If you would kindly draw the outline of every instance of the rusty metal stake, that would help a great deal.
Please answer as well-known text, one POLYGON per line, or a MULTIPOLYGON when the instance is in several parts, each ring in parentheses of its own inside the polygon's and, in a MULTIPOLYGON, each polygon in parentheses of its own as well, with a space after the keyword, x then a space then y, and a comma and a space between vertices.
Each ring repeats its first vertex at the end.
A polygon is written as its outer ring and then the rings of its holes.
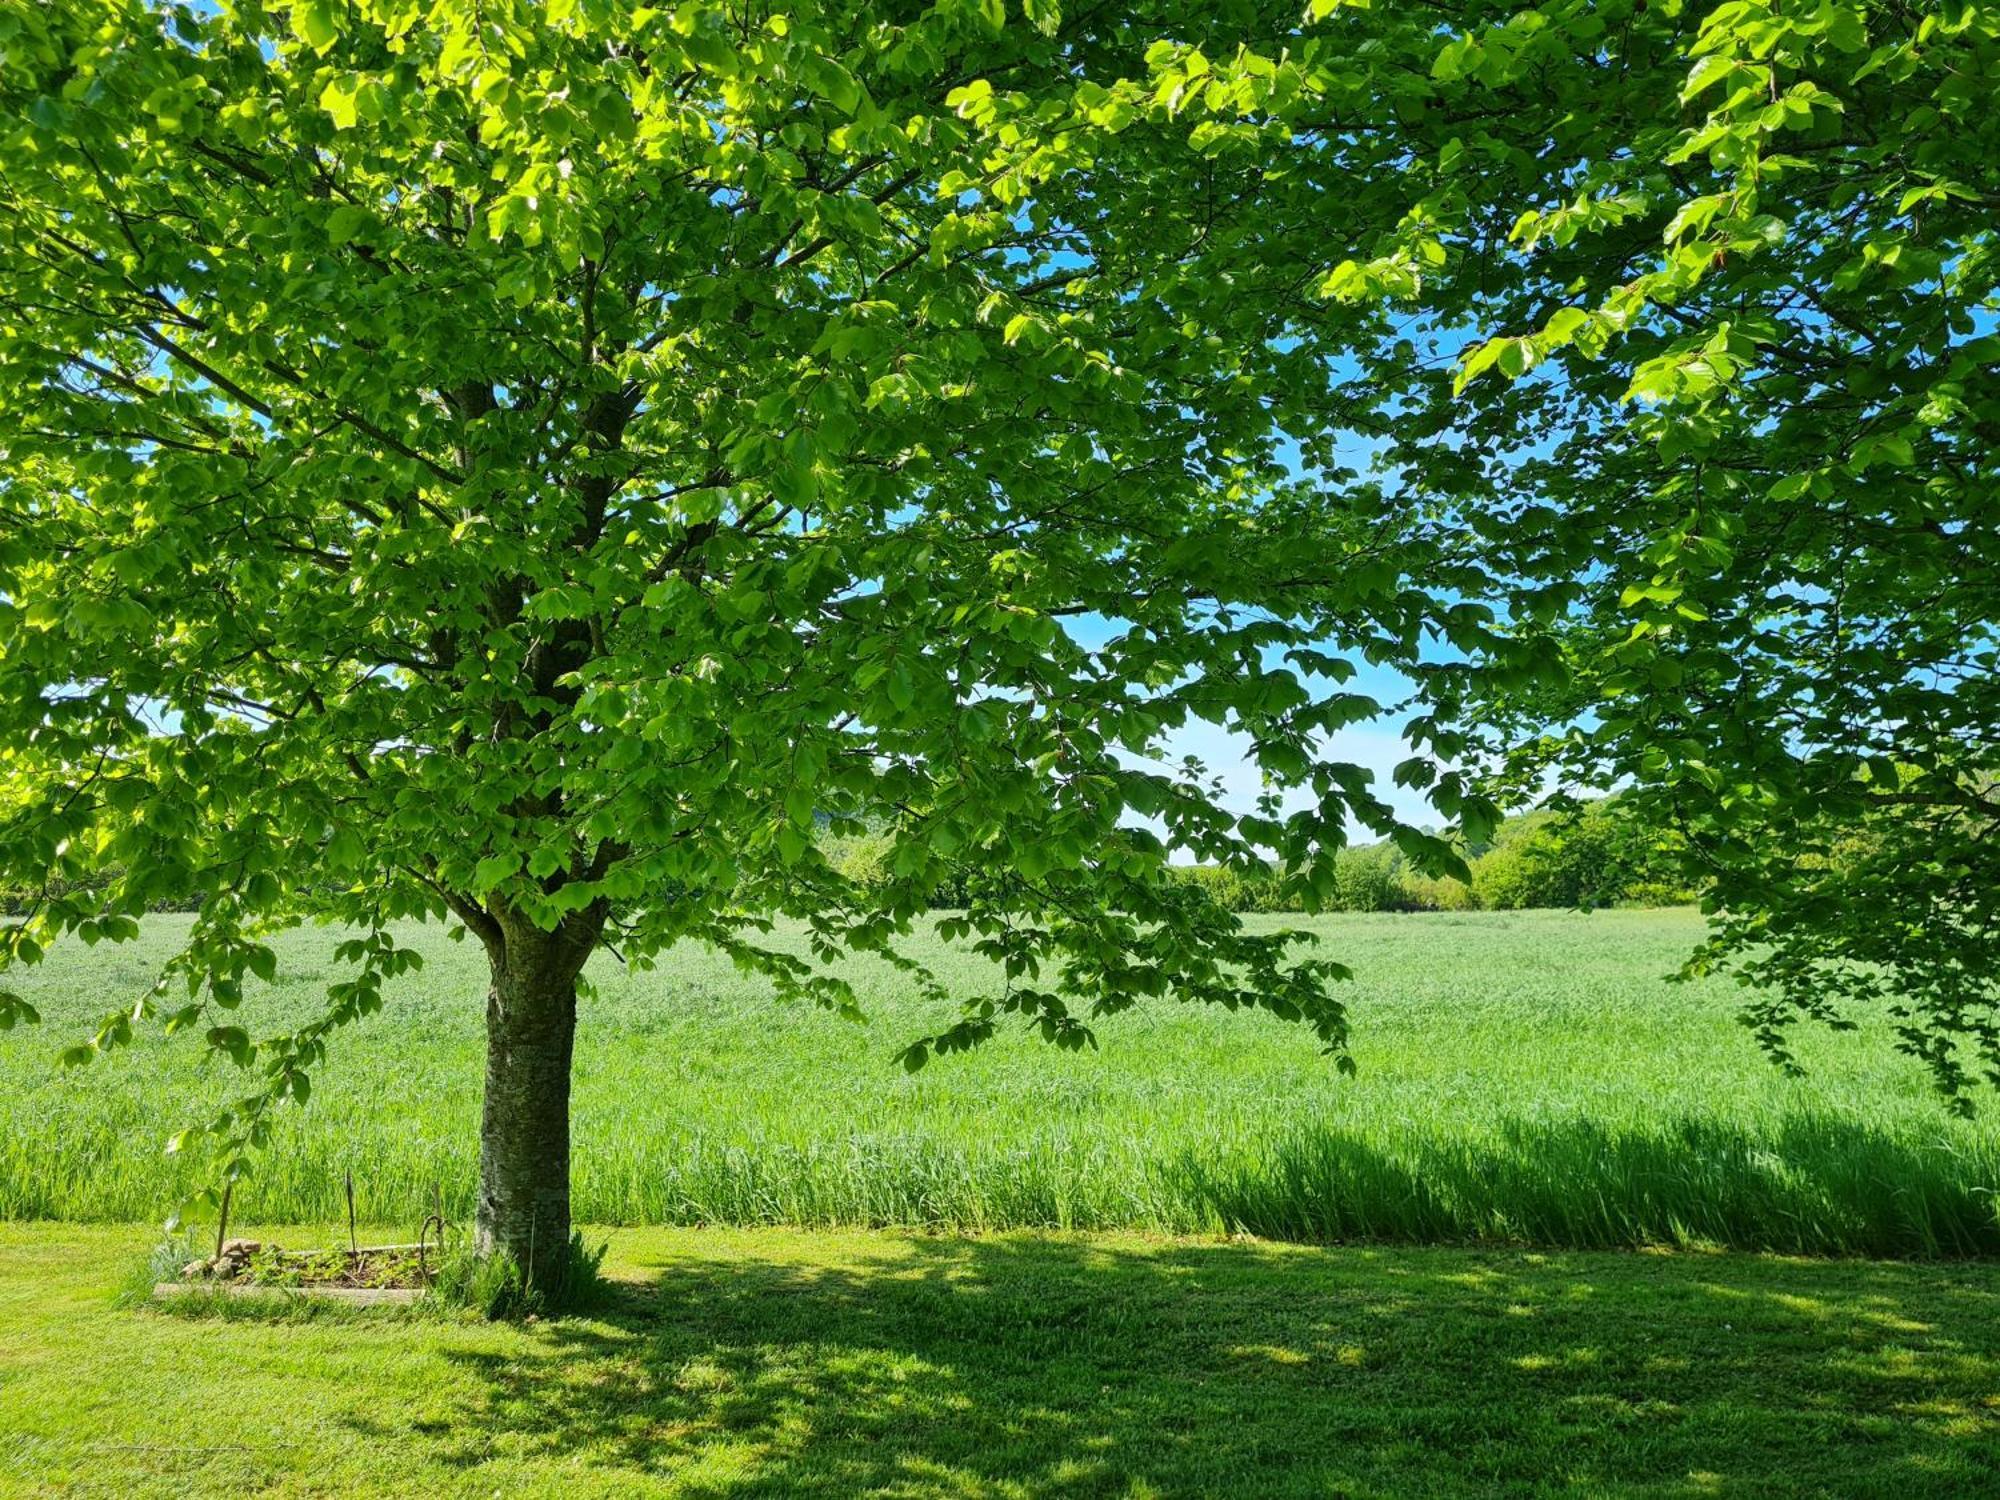
POLYGON ((427 1244, 432 1226, 436 1231, 436 1248, 442 1260, 446 1252, 446 1235, 449 1227, 444 1215, 441 1181, 434 1178, 432 1198, 433 1208, 420 1227, 418 1247, 419 1272, 427 1286, 435 1279, 427 1261, 427 1244))
POLYGON ((219 1211, 214 1258, 218 1262, 221 1258, 235 1180, 232 1176, 225 1183, 219 1211))
POLYGON ((434 1213, 426 1218, 421 1226, 417 1249, 420 1276, 427 1286, 435 1279, 427 1261, 427 1240, 434 1224, 437 1231, 437 1247, 442 1257, 444 1246, 445 1224, 440 1214, 434 1213))

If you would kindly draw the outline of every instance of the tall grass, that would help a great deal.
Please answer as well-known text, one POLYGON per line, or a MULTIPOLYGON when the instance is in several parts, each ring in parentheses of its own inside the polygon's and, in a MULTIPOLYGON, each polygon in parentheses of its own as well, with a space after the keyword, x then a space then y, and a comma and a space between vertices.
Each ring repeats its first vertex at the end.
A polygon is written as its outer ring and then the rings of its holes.
POLYGON ((1990 1140, 1966 1143, 1900 1137, 1828 1114, 1800 1113, 1761 1133, 1739 1123, 1681 1116, 1648 1128, 1608 1129, 1584 1117, 1505 1125, 1491 1136, 1423 1132, 1383 1146, 1325 1124, 1281 1139, 1257 1160, 1189 1153, 1170 1171, 1184 1200, 1201 1207, 1221 1225, 1271 1238, 1322 1241, 1512 1242, 1573 1248, 1611 1248, 1659 1244, 1900 1257, 2000 1254, 2000 1231, 1991 1184, 2000 1180, 2000 1154, 1990 1140))
MULTIPOLYGON (((1777 1075, 1732 1020, 1741 994, 1729 983, 1665 984, 1699 927, 1685 911, 1336 917, 1311 924, 1360 974, 1350 989, 1360 1076, 1335 1076, 1306 1034, 1271 1021, 1164 1005, 1105 1024, 1099 1054, 1061 1054, 1021 1035, 906 1077, 889 1060, 897 1045, 939 1020, 885 965, 854 964, 871 1023, 775 1006, 756 982, 695 951, 639 975, 606 963, 581 1021, 575 1097, 575 1211, 587 1222, 1220 1229, 1307 1240, 1502 1241, 1573 1247, 1699 1243, 1811 1253, 2000 1254, 2000 1131, 1994 1119, 1952 1120, 1879 1033, 1805 1038, 1806 1080, 1777 1075)), ((193 1185, 186 1165, 159 1153, 164 1136, 242 1086, 228 1068, 201 1067, 186 1042, 149 1037, 131 1052, 67 1074, 51 1066, 57 1044, 146 984, 183 918, 166 918, 138 945, 61 953, 26 979, 46 1026, 0 1035, 0 1217, 157 1220, 193 1185)), ((246 1220, 324 1222, 342 1216, 341 1174, 353 1170, 365 1218, 417 1221, 437 1184, 454 1216, 471 1212, 485 981, 479 953, 417 929, 430 962, 392 994, 386 1011, 342 1040, 306 1111, 287 1116, 236 1209, 246 1220)), ((328 936, 308 931, 282 938, 279 983, 245 1003, 253 1027, 301 1011, 327 977, 328 936)), ((921 945, 959 993, 992 979, 972 957, 928 939, 921 945)))

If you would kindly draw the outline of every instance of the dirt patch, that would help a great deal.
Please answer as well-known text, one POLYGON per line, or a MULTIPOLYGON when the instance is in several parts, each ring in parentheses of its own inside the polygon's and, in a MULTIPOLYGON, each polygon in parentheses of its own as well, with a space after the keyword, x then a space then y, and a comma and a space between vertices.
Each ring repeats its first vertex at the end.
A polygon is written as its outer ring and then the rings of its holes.
POLYGON ((225 1242, 216 1256, 190 1261, 183 1269, 179 1282, 160 1284, 188 1289, 223 1288, 330 1291, 406 1291, 414 1294, 428 1286, 438 1251, 436 1246, 400 1245, 290 1250, 253 1240, 232 1239, 225 1242))

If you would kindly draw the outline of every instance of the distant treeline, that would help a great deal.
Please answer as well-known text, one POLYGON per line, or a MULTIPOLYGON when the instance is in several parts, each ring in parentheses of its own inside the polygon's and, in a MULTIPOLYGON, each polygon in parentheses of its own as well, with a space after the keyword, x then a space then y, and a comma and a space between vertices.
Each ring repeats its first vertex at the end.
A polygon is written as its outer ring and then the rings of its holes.
MULTIPOLYGON (((1410 911, 1673 905, 1693 901, 1697 893, 1686 884, 1669 841, 1618 811, 1614 798, 1589 802, 1574 811, 1539 811, 1507 819, 1492 844, 1471 857, 1472 884, 1419 872, 1392 843, 1342 849, 1335 861, 1334 909, 1345 911, 1410 911)), ((1258 874, 1211 866, 1179 866, 1172 877, 1205 888, 1225 907, 1237 912, 1299 912, 1304 908, 1274 871, 1258 874)), ((886 880, 891 839, 886 835, 824 839, 822 847, 835 867, 866 886, 886 880)), ((948 883, 936 894, 938 907, 962 907, 966 896, 958 884, 948 883)))
MULTIPOLYGON (((1469 859, 1473 883, 1424 874, 1411 866, 1397 847, 1384 843, 1348 848, 1336 855, 1333 908, 1342 911, 1414 911, 1677 905, 1695 900, 1698 893, 1686 882, 1672 848, 1658 835, 1619 815, 1608 801, 1596 801, 1574 812, 1539 811, 1507 820, 1492 844, 1469 859)), ((1295 912, 1302 909, 1296 898, 1288 896, 1276 874, 1248 875, 1217 867, 1182 867, 1175 877, 1204 885, 1228 909, 1243 912, 1295 912)))

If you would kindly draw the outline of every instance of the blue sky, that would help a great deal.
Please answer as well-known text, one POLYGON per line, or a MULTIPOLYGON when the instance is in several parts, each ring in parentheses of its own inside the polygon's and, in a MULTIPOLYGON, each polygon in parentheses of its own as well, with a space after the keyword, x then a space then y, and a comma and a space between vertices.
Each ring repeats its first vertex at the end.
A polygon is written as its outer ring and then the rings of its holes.
MULTIPOLYGON (((1399 818, 1420 826, 1437 826, 1442 820, 1421 793, 1393 784, 1392 769, 1415 752, 1400 732, 1409 712, 1383 714, 1335 733, 1323 742, 1323 758, 1367 767, 1375 776, 1375 794, 1392 807, 1399 818)), ((1209 723, 1192 723, 1166 737, 1162 762, 1172 765, 1191 755, 1203 763, 1209 775, 1221 778, 1223 804, 1234 813, 1250 812, 1263 789, 1260 773, 1250 758, 1248 738, 1209 723)), ((1314 694, 1337 692, 1365 695, 1388 707, 1398 703, 1413 690, 1409 679, 1391 669, 1349 657, 1356 669, 1354 677, 1337 685, 1324 678, 1307 675, 1301 681, 1314 694)), ((1100 646, 1123 630, 1123 623, 1100 615, 1086 615, 1063 622, 1070 636, 1088 649, 1100 646)), ((1282 803, 1286 811, 1312 805, 1312 793, 1294 789, 1282 803)), ((1377 836, 1351 818, 1348 825, 1357 842, 1372 842, 1377 836)), ((1265 654, 1272 670, 1284 668, 1283 652, 1275 648, 1265 654)), ((1325 649, 1340 655, 1330 643, 1325 649)))

